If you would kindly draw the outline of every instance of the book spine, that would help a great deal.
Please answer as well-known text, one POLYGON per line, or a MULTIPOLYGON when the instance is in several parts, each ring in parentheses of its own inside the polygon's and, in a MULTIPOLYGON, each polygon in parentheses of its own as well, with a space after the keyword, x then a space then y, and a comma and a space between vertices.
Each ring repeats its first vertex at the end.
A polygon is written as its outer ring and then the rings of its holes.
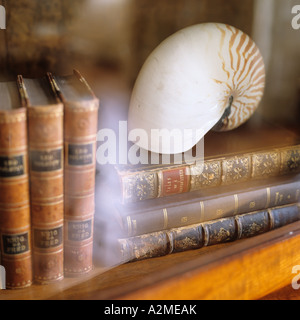
POLYGON ((35 107, 28 106, 29 157, 30 175, 31 221, 32 219, 33 251, 33 258, 34 280, 38 283, 45 284, 57 281, 63 279, 64 275, 63 266, 63 229, 64 219, 63 168, 64 159, 63 150, 63 104, 35 107))
POLYGON ((5 112, 0 112, 0 219, 1 265, 5 268, 6 274, 6 288, 22 288, 30 286, 32 282, 32 261, 30 219, 29 184, 28 163, 27 138, 27 124, 26 109, 22 108, 17 111, 5 112))
POLYGON ((294 204, 292 205, 282 206, 235 216, 206 222, 201 224, 196 224, 184 227, 171 229, 118 240, 120 251, 122 261, 126 262, 162 256, 170 254, 204 247, 252 237, 269 231, 300 220, 300 204, 294 204))
POLYGON ((96 98, 93 102, 86 103, 64 103, 65 111, 64 125, 65 129, 64 139, 65 151, 65 212, 65 274, 69 276, 77 276, 89 272, 93 267, 93 232, 95 205, 95 181, 96 159, 96 140, 99 102, 96 98))
POLYGON ((244 192, 230 194, 204 199, 200 197, 187 202, 172 204, 166 207, 150 210, 144 209, 133 214, 122 214, 121 209, 118 209, 117 215, 121 217, 123 230, 127 236, 134 236, 166 229, 181 227, 197 223, 201 223, 207 221, 265 209, 272 207, 294 203, 300 200, 300 181, 297 180, 268 187, 259 187, 253 190, 248 190, 244 192))
POLYGON ((135 202, 198 190, 210 187, 214 187, 224 185, 230 185, 251 180, 256 180, 296 173, 300 173, 300 164, 299 160, 300 154, 300 144, 293 146, 285 147, 269 150, 264 152, 248 153, 242 155, 211 160, 207 160, 202 164, 182 165, 169 167, 162 169, 152 169, 141 171, 133 171, 119 172, 119 176, 121 184, 121 199, 123 203, 135 202))

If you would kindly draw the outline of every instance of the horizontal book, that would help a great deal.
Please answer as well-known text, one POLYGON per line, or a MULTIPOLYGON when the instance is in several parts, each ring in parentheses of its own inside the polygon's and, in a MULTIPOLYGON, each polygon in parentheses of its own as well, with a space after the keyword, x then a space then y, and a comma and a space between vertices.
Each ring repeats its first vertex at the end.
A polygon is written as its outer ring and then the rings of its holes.
POLYGON ((157 257, 179 252, 196 249, 204 247, 252 237, 300 220, 300 206, 298 203, 290 205, 277 207, 236 216, 207 222, 200 224, 189 225, 189 226, 151 233, 133 237, 118 239, 122 261, 127 262, 131 261, 157 257))
POLYGON ((250 212, 293 203, 300 201, 300 175, 290 175, 282 177, 270 179, 266 181, 253 181, 246 183, 240 184, 238 189, 235 185, 229 186, 224 186, 196 191, 157 199, 152 199, 137 203, 132 203, 124 205, 117 202, 115 206, 115 215, 121 226, 124 231, 125 236, 134 236, 157 231, 173 228, 182 227, 193 224, 250 212))
POLYGON ((231 185, 252 180, 258 180, 300 172, 300 144, 299 137, 294 133, 286 129, 253 119, 237 129, 226 132, 209 132, 204 138, 204 161, 195 161, 191 164, 186 163, 174 164, 170 158, 170 165, 155 164, 145 165, 119 165, 115 166, 119 182, 120 196, 122 203, 126 203, 142 201, 149 199, 157 198, 224 185, 231 185))

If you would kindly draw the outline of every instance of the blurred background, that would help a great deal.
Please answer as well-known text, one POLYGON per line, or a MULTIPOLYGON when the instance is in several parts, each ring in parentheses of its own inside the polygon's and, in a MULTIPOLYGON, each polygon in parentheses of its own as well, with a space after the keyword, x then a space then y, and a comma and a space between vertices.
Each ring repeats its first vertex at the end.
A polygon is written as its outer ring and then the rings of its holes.
POLYGON ((300 117, 299 105, 300 69, 300 30, 293 29, 291 22, 295 14, 292 14, 292 7, 298 4, 298 0, 144 0, 0 0, 0 4, 6 8, 6 30, 0 30, 0 78, 3 79, 20 73, 26 76, 38 76, 47 71, 62 74, 70 73, 74 67, 82 71, 98 94, 105 98, 109 90, 117 95, 125 89, 129 94, 138 72, 146 58, 159 43, 177 30, 190 25, 203 22, 221 22, 230 24, 244 31, 253 38, 261 50, 267 69, 265 96, 258 111, 271 120, 294 124, 300 117))
MULTIPOLYGON (((71 74, 73 68, 78 69, 89 83, 100 100, 99 127, 118 129, 118 120, 127 120, 127 110, 133 85, 140 69, 146 58, 161 41, 184 27, 203 22, 216 22, 227 23, 240 29, 252 37, 260 49, 264 59, 267 71, 265 93, 257 113, 271 121, 299 128, 300 112, 300 30, 292 28, 292 20, 295 16, 291 10, 300 0, 116 0, 0 0, 0 5, 4 6, 6 11, 6 30, 0 30, 0 80, 15 79, 16 74, 21 74, 25 77, 38 77, 49 71, 58 75, 71 74)), ((108 251, 104 249, 103 234, 113 234, 112 225, 101 222, 111 220, 102 215, 97 225, 95 254, 101 256, 101 260, 110 259, 108 251)), ((104 207, 109 204, 109 191, 96 194, 96 207, 110 214, 109 208, 104 207)), ((110 177, 108 173, 105 178, 97 176, 106 185, 110 177)))

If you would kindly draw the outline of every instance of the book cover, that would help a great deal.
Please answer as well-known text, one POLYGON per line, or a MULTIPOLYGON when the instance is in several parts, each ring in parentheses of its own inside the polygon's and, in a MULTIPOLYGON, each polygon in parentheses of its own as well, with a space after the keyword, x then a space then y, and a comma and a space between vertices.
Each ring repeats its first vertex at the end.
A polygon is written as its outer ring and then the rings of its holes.
POLYGON ((1 260, 0 264, 5 268, 6 274, 6 288, 22 288, 30 286, 32 282, 32 258, 30 216, 29 181, 28 165, 27 138, 27 118, 26 109, 22 107, 20 97, 18 90, 17 82, 0 82, 0 224, 1 260))
POLYGON ((33 262, 34 280, 38 283, 45 284, 57 281, 63 279, 64 275, 63 268, 63 220, 64 216, 63 171, 63 106, 56 95, 52 92, 50 83, 47 77, 31 79, 18 76, 18 82, 21 94, 23 105, 27 107, 28 119, 30 185, 31 217, 33 242, 33 262))
POLYGON ((232 217, 228 217, 202 223, 150 233, 138 236, 118 239, 118 242, 120 250, 121 260, 125 262, 157 257, 178 252, 197 249, 204 247, 252 237, 300 220, 300 207, 298 203, 285 206, 270 208, 266 210, 258 211, 232 217))
POLYGON ((115 166, 119 182, 120 198, 123 203, 137 202, 149 199, 164 197, 177 194, 221 186, 233 185, 252 180, 260 180, 282 175, 300 173, 300 140, 298 135, 288 129, 273 125, 265 121, 257 120, 255 117, 237 129, 226 132, 218 132, 210 131, 204 138, 204 161, 195 161, 189 164, 184 161, 184 154, 181 162, 175 165, 171 156, 169 165, 161 164, 161 155, 157 164, 152 164, 150 155, 148 164, 131 165, 131 164, 115 166))
POLYGON ((172 228, 176 228, 207 221, 247 213, 253 211, 263 210, 272 207, 280 206, 298 202, 300 199, 300 175, 278 177, 264 181, 253 181, 241 184, 236 189, 235 185, 218 187, 191 192, 158 199, 151 199, 136 203, 132 203, 125 205, 116 202, 115 207, 115 215, 120 224, 126 236, 134 236, 172 228))
POLYGON ((53 88, 60 98, 64 106, 64 142, 65 156, 64 175, 65 179, 64 184, 64 193, 65 197, 64 214, 65 227, 64 240, 64 264, 65 274, 69 276, 77 276, 89 272, 93 267, 93 233, 95 202, 96 141, 98 118, 99 100, 94 94, 86 81, 76 69, 72 75, 62 76, 50 75, 53 88))

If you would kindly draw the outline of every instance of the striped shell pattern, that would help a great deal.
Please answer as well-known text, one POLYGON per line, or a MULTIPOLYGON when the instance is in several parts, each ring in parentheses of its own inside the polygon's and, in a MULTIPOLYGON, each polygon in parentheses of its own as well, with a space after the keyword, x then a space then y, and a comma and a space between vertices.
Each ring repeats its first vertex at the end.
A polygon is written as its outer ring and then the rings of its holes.
POLYGON ((227 119, 219 129, 221 131, 236 128, 250 118, 250 117, 256 109, 263 95, 265 83, 265 71, 263 59, 258 48, 249 36, 237 29, 228 25, 219 25, 215 25, 221 34, 220 49, 218 54, 222 62, 222 68, 227 77, 226 81, 220 81, 217 79, 212 79, 222 85, 228 97, 232 97, 231 108, 231 112, 227 119), (222 52, 224 47, 229 51, 230 63, 226 65, 222 52))
POLYGON ((249 36, 235 27, 219 23, 205 23, 191 26, 178 31, 166 39, 149 55, 141 69, 134 85, 129 107, 128 120, 128 129, 142 128, 147 134, 150 140, 135 141, 141 148, 160 153, 179 153, 191 149, 209 130, 224 131, 236 128, 248 120, 257 108, 263 95, 265 83, 265 71, 263 59, 257 46, 249 36), (150 139, 152 130, 167 130, 173 134, 174 142, 171 148, 165 146, 159 141, 154 141, 150 139), (185 136, 182 143, 181 136, 185 136))

